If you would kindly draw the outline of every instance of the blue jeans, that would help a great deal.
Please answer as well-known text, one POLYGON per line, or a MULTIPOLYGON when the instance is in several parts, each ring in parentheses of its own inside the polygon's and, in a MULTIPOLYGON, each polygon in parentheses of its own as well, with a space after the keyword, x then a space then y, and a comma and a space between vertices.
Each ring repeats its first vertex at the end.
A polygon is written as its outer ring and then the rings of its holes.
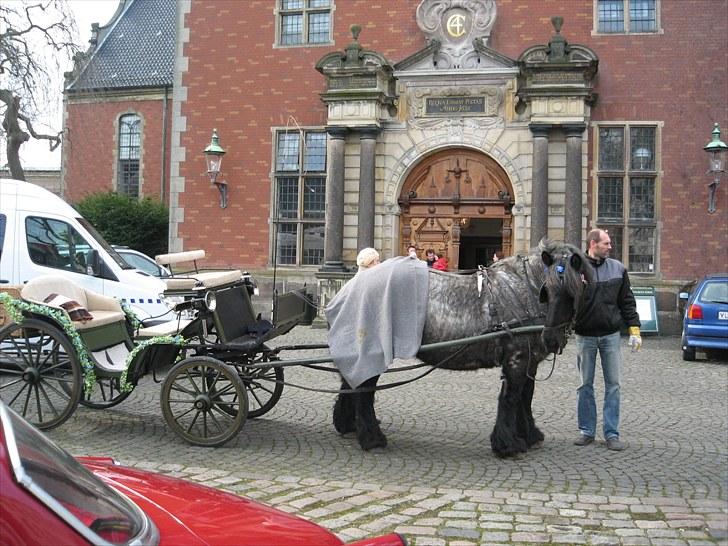
POLYGON ((577 359, 577 368, 581 377, 581 385, 577 390, 577 405, 578 427, 581 433, 586 436, 595 437, 597 420, 597 411, 593 385, 595 373, 597 352, 599 353, 604 378, 605 390, 603 412, 603 433, 605 439, 619 438, 620 406, 620 378, 622 361, 620 331, 613 334, 599 337, 576 335, 577 359))

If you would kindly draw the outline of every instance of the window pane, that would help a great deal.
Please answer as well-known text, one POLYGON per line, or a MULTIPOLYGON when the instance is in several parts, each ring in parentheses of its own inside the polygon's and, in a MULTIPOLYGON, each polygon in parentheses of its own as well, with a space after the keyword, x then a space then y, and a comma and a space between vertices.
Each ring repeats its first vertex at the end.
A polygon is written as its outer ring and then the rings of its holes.
POLYGON ((309 15, 308 26, 308 43, 327 43, 329 40, 329 22, 330 16, 328 12, 322 13, 312 13, 309 15))
POLYGON ((283 177, 278 179, 278 219, 296 219, 298 216, 298 177, 283 177))
POLYGON ((304 4, 304 0, 281 0, 281 5, 282 9, 302 9, 304 4))
POLYGON ((326 171, 326 133, 307 133, 305 139, 304 162, 304 170, 308 172, 315 171, 326 171))
POLYGON ((45 266, 64 269, 81 273, 86 273, 86 255, 90 247, 83 237, 70 225, 61 221, 37 217, 27 217, 26 222, 26 240, 29 256, 34 263, 45 266))
POLYGON ((630 129, 631 153, 631 166, 632 170, 644 170, 655 171, 655 127, 634 127, 630 129))
POLYGON ((304 230, 303 252, 302 261, 302 265, 318 265, 323 262, 324 252, 324 225, 320 224, 314 225, 305 225, 304 230))
POLYGON ((314 178, 310 177, 304 180, 304 193, 303 216, 306 219, 324 219, 325 215, 325 177, 318 177, 314 178))
POLYGON ((119 167, 117 188, 117 192, 135 198, 139 197, 139 161, 135 159, 128 159, 119 161, 119 167))
POLYGON ((125 115, 120 118, 119 123, 119 159, 139 159, 140 134, 140 120, 139 116, 133 115, 125 115))
POLYGON ((309 0, 308 5, 309 8, 318 8, 329 7, 330 5, 330 0, 309 0))
POLYGON ((630 32, 652 32, 656 31, 656 17, 655 0, 630 0, 630 32))
POLYGON ((652 227, 643 227, 635 228, 629 228, 629 253, 628 270, 632 272, 644 272, 651 273, 654 269, 654 235, 655 229, 652 227))
POLYGON ((655 179, 651 178, 630 178, 630 193, 629 200, 630 220, 654 220, 655 216, 655 179))
POLYGON ((607 225, 600 225, 599 228, 605 230, 610 237, 612 248, 609 257, 622 261, 623 259, 622 255, 623 241, 623 226, 607 225))
POLYGON ((276 157, 276 171, 297 171, 299 168, 299 143, 300 139, 298 133, 279 133, 276 157))
POLYGON ((283 15, 281 18, 281 44, 286 45, 301 44, 303 39, 303 14, 297 14, 295 15, 283 15))
POLYGON ((614 220, 623 221, 623 181, 621 177, 600 177, 598 184, 598 220, 602 221, 607 220, 614 220))
POLYGON ((297 234, 297 224, 293 223, 283 223, 277 225, 277 260, 279 264, 285 264, 296 265, 297 234))
POLYGON ((600 129, 599 134, 599 170, 624 170, 624 128, 620 127, 605 127, 600 129))
POLYGON ((601 32, 624 32, 624 0, 598 0, 598 30, 601 32))

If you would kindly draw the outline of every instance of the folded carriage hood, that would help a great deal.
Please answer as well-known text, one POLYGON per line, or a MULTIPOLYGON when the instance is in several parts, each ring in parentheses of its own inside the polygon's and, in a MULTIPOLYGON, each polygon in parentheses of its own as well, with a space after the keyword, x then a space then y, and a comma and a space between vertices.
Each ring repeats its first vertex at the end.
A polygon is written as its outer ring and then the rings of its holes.
POLYGON ((160 546, 196 545, 221 546, 239 545, 264 546, 334 546, 343 544, 335 535, 312 523, 256 502, 208 487, 150 472, 110 464, 109 459, 78 458, 80 462, 110 486, 124 494, 137 504, 154 522, 160 533, 160 546))

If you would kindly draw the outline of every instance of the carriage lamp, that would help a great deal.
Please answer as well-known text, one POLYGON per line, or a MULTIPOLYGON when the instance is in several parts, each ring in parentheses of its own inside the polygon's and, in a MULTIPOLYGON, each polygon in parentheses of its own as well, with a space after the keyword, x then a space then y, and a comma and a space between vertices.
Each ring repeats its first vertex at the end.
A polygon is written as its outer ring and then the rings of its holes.
POLYGON ((725 154, 728 149, 728 145, 724 142, 720 140, 720 131, 719 124, 715 123, 712 133, 712 140, 704 146, 704 150, 709 153, 709 157, 710 164, 709 169, 706 174, 713 174, 713 181, 708 184, 709 190, 708 214, 716 213, 716 193, 721 181, 722 175, 726 172, 725 167, 725 154))
POLYGON ((222 159, 226 152, 219 144, 219 137, 216 129, 213 129, 211 141, 209 145, 205 148, 204 153, 207 166, 207 173, 212 184, 215 185, 220 193, 220 208, 227 208, 227 182, 218 178, 220 174, 222 159))

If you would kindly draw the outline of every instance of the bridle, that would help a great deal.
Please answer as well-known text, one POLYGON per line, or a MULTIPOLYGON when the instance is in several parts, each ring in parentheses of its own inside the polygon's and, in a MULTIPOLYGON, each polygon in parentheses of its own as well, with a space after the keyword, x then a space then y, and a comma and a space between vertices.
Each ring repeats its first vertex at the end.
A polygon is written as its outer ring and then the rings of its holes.
MULTIPOLYGON (((577 316, 581 308, 582 303, 583 285, 582 290, 577 294, 573 294, 573 311, 569 320, 553 325, 544 325, 544 331, 562 330, 565 341, 570 336, 574 328, 577 316)), ((569 252, 565 252, 559 259, 557 263, 553 265, 560 287, 560 292, 567 290, 566 283, 566 272, 567 262, 571 260, 573 254, 569 252)), ((562 354, 564 345, 559 347, 558 353, 553 354, 562 354)), ((542 290, 546 290, 546 278, 542 286, 542 290)), ((586 280, 582 274, 582 283, 586 286, 586 280)), ((546 269, 548 275, 548 266, 546 269)))

